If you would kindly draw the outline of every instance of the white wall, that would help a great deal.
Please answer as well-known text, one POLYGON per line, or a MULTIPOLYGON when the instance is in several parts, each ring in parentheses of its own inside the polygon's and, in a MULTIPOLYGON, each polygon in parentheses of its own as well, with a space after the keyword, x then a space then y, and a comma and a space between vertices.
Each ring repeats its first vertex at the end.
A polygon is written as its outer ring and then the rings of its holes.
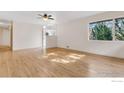
MULTIPOLYGON (((25 49, 32 48, 37 48, 42 47, 42 26, 40 25, 26 23, 14 22, 13 25, 13 50, 25 49)), ((57 37, 55 36, 50 36, 52 37, 47 37, 47 48, 49 48, 56 47, 57 45, 57 37)))
POLYGON ((41 25, 38 25, 26 23, 14 22, 13 25, 13 50, 25 49, 30 48, 35 48, 42 47, 42 29, 41 25))
POLYGON ((70 22, 64 24, 60 24, 58 27, 58 47, 66 48, 66 46, 70 46, 70 49, 79 50, 79 51, 83 51, 91 53, 103 55, 115 57, 124 58, 124 41, 89 41, 88 38, 88 24, 91 22, 102 20, 114 18, 119 17, 124 17, 124 12, 105 12, 107 13, 100 14, 93 16, 82 19, 80 19, 70 22))

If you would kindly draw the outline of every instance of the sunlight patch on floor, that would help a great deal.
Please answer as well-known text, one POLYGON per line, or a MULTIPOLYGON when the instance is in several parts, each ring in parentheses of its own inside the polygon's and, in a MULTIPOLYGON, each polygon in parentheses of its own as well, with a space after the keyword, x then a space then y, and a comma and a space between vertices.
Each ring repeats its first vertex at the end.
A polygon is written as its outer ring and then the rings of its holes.
POLYGON ((54 59, 49 60, 52 62, 63 63, 63 64, 72 63, 76 62, 76 60, 68 59, 56 58, 54 59))
POLYGON ((73 54, 74 53, 67 55, 67 57, 75 59, 82 59, 80 58, 87 56, 85 55, 73 54))
POLYGON ((44 58, 49 60, 51 62, 61 63, 65 64, 70 63, 79 62, 80 59, 86 56, 87 55, 81 54, 72 53, 70 54, 64 54, 66 55, 60 58, 58 55, 61 55, 61 52, 60 54, 52 52, 45 55, 42 55, 41 60, 43 58, 44 60, 44 58))
POLYGON ((58 58, 56 59, 51 59, 51 62, 63 63, 67 64, 65 63, 69 63, 69 61, 64 59, 58 58))
POLYGON ((47 56, 57 56, 57 54, 55 53, 51 53, 47 54, 47 56))
POLYGON ((69 63, 80 62, 78 60, 86 56, 87 55, 82 55, 71 53, 73 54, 69 54, 62 58, 56 58, 49 60, 52 62, 62 63, 65 64, 69 63))

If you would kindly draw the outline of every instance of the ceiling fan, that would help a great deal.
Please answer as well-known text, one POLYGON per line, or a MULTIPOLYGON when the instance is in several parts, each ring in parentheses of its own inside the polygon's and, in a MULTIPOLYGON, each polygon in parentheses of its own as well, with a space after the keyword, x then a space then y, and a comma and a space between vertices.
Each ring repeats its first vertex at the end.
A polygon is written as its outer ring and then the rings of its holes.
POLYGON ((43 14, 38 14, 39 17, 37 18, 41 18, 45 21, 49 20, 53 20, 55 19, 51 16, 53 15, 49 15, 45 13, 46 14, 41 15, 43 14))

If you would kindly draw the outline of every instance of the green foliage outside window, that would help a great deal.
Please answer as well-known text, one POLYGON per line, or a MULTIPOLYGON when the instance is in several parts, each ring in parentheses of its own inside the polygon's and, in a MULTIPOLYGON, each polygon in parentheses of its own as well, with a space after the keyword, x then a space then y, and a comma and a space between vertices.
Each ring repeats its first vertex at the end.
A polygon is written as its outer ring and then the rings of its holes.
POLYGON ((112 29, 113 25, 112 22, 114 21, 110 20, 108 21, 104 21, 93 23, 90 24, 90 40, 112 40, 112 29))
POLYGON ((124 18, 117 18, 119 19, 115 19, 115 39, 118 40, 124 40, 124 18))

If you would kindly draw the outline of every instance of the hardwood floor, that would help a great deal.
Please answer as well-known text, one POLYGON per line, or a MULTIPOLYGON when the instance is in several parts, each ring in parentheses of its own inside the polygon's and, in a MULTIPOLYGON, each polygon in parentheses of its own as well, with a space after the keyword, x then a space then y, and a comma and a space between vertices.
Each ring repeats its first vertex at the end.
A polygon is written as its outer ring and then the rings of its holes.
POLYGON ((0 52, 4 51, 8 51, 12 49, 8 46, 1 46, 0 44, 0 52))
POLYGON ((74 51, 59 48, 55 48, 53 49, 49 49, 47 50, 47 54, 43 54, 41 50, 39 49, 34 49, 22 50, 13 52, 9 51, 4 51, 0 52, 0 77, 124 77, 124 59, 120 59, 102 56, 86 53, 74 51))

